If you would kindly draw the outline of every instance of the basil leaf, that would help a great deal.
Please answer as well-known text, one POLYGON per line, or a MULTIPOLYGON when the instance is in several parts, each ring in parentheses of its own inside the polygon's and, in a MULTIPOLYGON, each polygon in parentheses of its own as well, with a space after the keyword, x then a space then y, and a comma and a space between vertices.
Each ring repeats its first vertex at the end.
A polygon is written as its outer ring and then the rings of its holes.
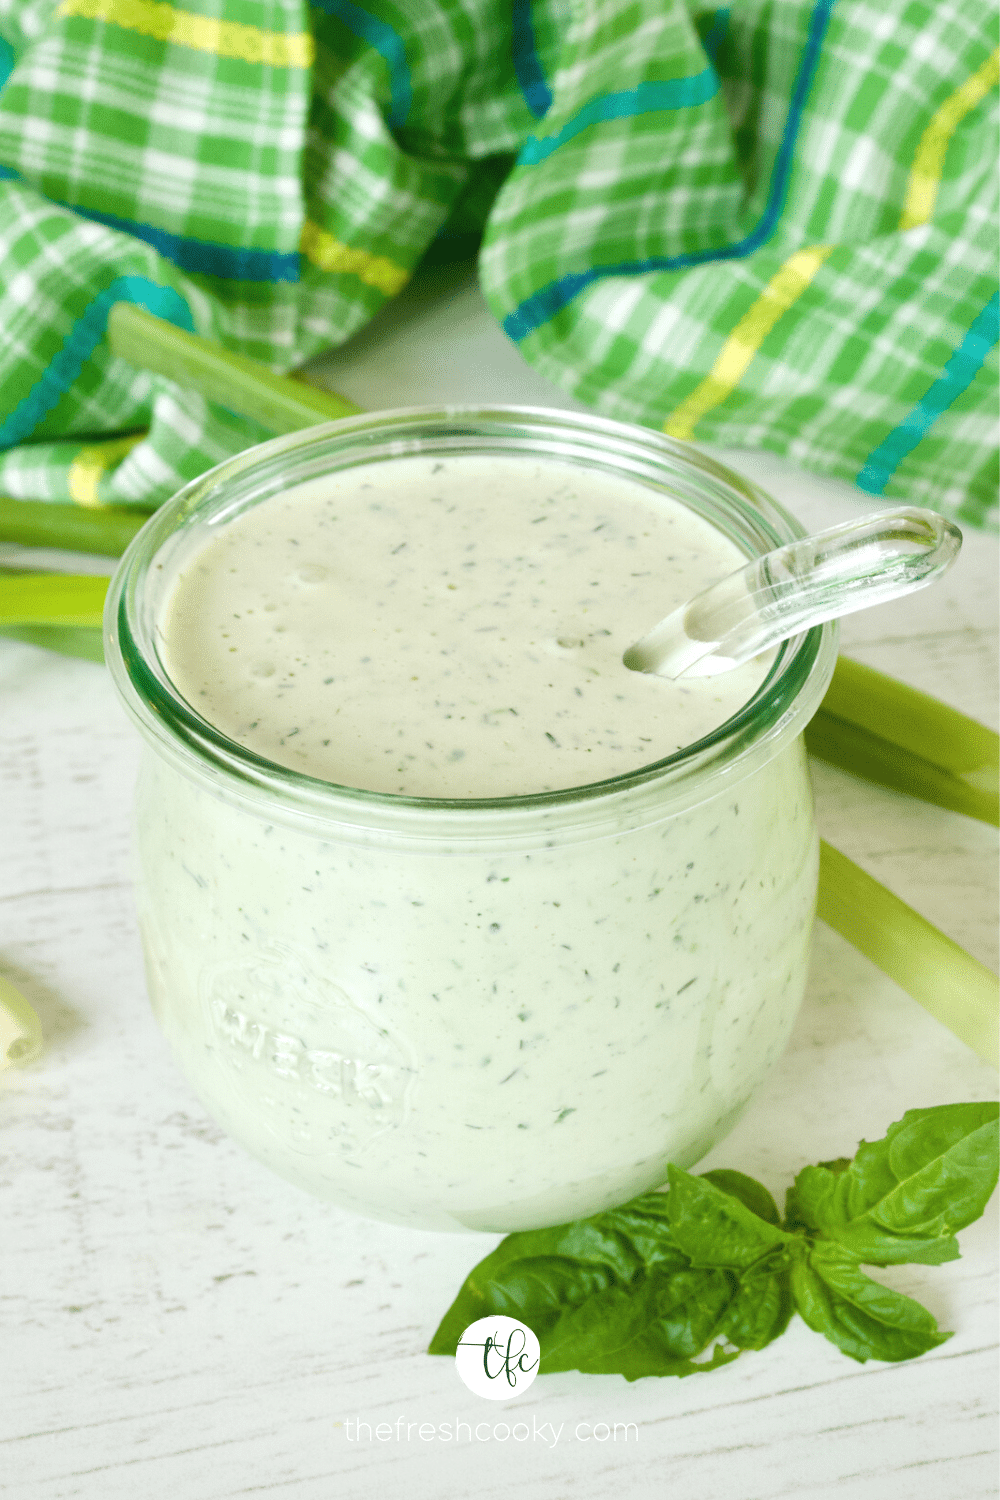
POLYGON ((853 1256, 834 1244, 821 1242, 809 1246, 800 1241, 800 1251, 792 1258, 791 1283, 796 1307, 806 1323, 860 1363, 872 1358, 895 1362, 915 1357, 944 1342, 952 1334, 939 1331, 934 1317, 917 1302, 872 1280, 862 1272, 853 1256))
MULTIPOLYGON (((769 1252, 741 1274, 734 1296, 719 1326, 719 1332, 738 1349, 761 1349, 783 1333, 794 1309, 789 1272, 789 1258, 785 1249, 769 1252)), ((775 1227, 781 1226, 779 1210, 769 1192, 755 1179, 731 1169, 717 1169, 701 1175, 700 1180, 736 1198, 758 1218, 775 1227)), ((755 1237, 760 1231, 752 1226, 755 1237)))
POLYGON ((494 1313, 514 1317, 530 1326, 541 1341, 564 1313, 608 1288, 629 1286, 652 1268, 685 1269, 689 1262, 669 1236, 665 1196, 654 1191, 619 1209, 563 1225, 511 1234, 470 1273, 431 1341, 430 1354, 453 1354, 464 1329, 479 1318, 494 1313))
POLYGON ((790 1276, 790 1258, 787 1251, 779 1251, 754 1265, 740 1277, 736 1291, 719 1325, 718 1332, 739 1349, 761 1349, 783 1333, 794 1310, 790 1276))
POLYGON ((787 1203, 789 1224, 834 1242, 866 1264, 885 1265, 912 1262, 937 1264, 960 1255, 954 1234, 980 1216, 998 1180, 998 1106, 993 1102, 951 1105, 911 1111, 890 1127, 883 1141, 862 1144, 846 1170, 840 1162, 806 1168, 797 1175, 787 1203))
POLYGON ((737 1198, 753 1213, 774 1226, 781 1226, 781 1216, 774 1200, 766 1188, 756 1180, 740 1172, 730 1169, 716 1169, 700 1175, 701 1179, 709 1182, 723 1191, 737 1198))
POLYGON ((569 1309, 618 1284, 607 1267, 557 1256, 527 1256, 500 1267, 486 1279, 481 1279, 485 1261, 471 1276, 436 1333, 430 1349, 430 1353, 453 1353, 465 1328, 480 1318, 492 1314, 511 1317, 530 1326, 540 1340, 550 1332, 569 1309))
POLYGON ((671 1165, 668 1169, 670 1191, 666 1199, 672 1240, 690 1257, 692 1265, 703 1267, 721 1266, 741 1270, 748 1268, 770 1251, 789 1242, 792 1236, 752 1211, 741 1199, 715 1185, 708 1176, 697 1177, 671 1165))
POLYGON ((698 1364, 695 1359, 711 1340, 732 1298, 731 1279, 718 1270, 671 1270, 661 1267, 634 1288, 612 1287, 566 1313, 551 1333, 541 1340, 540 1373, 577 1369, 585 1373, 620 1373, 629 1381, 651 1375, 686 1375, 705 1372, 736 1357, 738 1351, 716 1347, 708 1361, 698 1364))
POLYGON ((540 1336, 541 1354, 540 1374, 575 1368, 587 1373, 621 1373, 630 1381, 646 1375, 685 1375, 700 1373, 731 1361, 742 1348, 761 1349, 784 1331, 793 1310, 787 1255, 783 1251, 739 1274, 724 1268, 669 1268, 663 1263, 628 1287, 608 1286, 574 1307, 553 1327, 540 1336), (697 1359, 712 1342, 715 1346, 709 1360, 697 1359))
POLYGON ((510 1235, 473 1270, 433 1337, 430 1353, 453 1353, 466 1326, 491 1312, 517 1318, 533 1329, 541 1344, 541 1373, 572 1369, 593 1373, 620 1373, 630 1381, 648 1375, 685 1375, 705 1372, 736 1357, 739 1348, 761 1348, 785 1328, 792 1307, 787 1268, 780 1249, 789 1236, 751 1211, 743 1200, 757 1201, 775 1219, 778 1211, 764 1190, 740 1173, 719 1173, 726 1188, 671 1168, 671 1193, 650 1193, 621 1208, 564 1226, 510 1235), (703 1263, 692 1267, 692 1248, 703 1263), (698 1359, 715 1342, 710 1357, 698 1359))

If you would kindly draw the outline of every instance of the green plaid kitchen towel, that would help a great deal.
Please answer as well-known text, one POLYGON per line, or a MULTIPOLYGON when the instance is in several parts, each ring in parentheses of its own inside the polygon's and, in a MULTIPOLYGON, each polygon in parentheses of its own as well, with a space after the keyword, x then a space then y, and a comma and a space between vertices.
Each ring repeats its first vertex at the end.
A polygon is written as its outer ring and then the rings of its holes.
POLYGON ((203 469, 266 435, 251 423, 110 357, 103 337, 109 306, 121 298, 284 371, 346 338, 402 287, 425 253, 465 232, 481 233, 480 277, 491 308, 531 365, 602 413, 723 446, 773 449, 808 468, 853 480, 870 493, 928 504, 974 524, 993 518, 996 489, 997 206, 994 12, 979 0, 736 0, 730 9, 706 9, 696 0, 90 0, 0 0, 0 493, 26 498, 154 506, 203 469))

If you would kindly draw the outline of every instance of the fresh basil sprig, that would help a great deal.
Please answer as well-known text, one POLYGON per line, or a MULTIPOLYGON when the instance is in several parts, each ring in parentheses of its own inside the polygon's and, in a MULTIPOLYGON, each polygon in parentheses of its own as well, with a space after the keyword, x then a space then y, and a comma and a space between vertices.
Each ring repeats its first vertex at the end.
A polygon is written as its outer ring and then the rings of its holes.
POLYGON ((479 1318, 498 1313, 528 1324, 540 1340, 540 1374, 572 1369, 590 1373, 621 1373, 629 1381, 648 1375, 687 1375, 716 1369, 748 1349, 761 1349, 784 1332, 793 1311, 855 1360, 909 1360, 950 1338, 921 1305, 866 1276, 860 1265, 937 1264, 959 1256, 955 1233, 981 1215, 998 1179, 998 1106, 994 1103, 967 1103, 909 1111, 877 1143, 862 1142, 853 1160, 843 1159, 804 1168, 787 1194, 785 1221, 764 1186, 737 1171, 712 1171, 697 1177, 671 1165, 668 1192, 652 1191, 617 1209, 568 1224, 510 1235, 471 1272, 428 1347, 431 1354, 453 1354, 464 1329, 479 1318))

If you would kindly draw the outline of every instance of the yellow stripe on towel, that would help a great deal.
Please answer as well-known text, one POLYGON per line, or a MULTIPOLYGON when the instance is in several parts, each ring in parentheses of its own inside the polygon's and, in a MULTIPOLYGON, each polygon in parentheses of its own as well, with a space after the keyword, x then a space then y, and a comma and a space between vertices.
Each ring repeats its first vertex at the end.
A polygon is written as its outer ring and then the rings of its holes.
POLYGON ((767 335, 807 288, 834 247, 830 246, 815 246, 794 253, 777 271, 765 289, 733 329, 709 373, 675 410, 664 424, 663 431, 670 437, 690 440, 697 423, 707 412, 721 403, 739 383, 767 335))
POLYGON ((954 132, 965 117, 1000 79, 1000 49, 997 49, 936 111, 921 137, 910 172, 899 229, 906 230, 927 223, 933 212, 942 178, 947 150, 954 132))
POLYGON ((391 295, 397 294, 410 278, 410 272, 387 259, 364 250, 348 247, 312 221, 308 220, 304 223, 300 239, 300 250, 311 262, 324 271, 354 274, 364 283, 391 295))
POLYGON ((107 22, 140 34, 200 51, 253 64, 283 68, 308 68, 314 59, 314 43, 310 33, 287 34, 267 30, 241 22, 220 20, 194 14, 160 0, 62 0, 57 14, 107 22))
POLYGON ((147 436, 145 431, 81 448, 70 466, 67 484, 72 501, 87 507, 99 507, 98 488, 100 480, 113 465, 126 456, 147 436))

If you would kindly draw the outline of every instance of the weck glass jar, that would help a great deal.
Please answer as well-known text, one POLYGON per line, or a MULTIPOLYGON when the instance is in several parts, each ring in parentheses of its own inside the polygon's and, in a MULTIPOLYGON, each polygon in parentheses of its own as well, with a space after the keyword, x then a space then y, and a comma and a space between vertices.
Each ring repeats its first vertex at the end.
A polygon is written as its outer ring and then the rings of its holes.
POLYGON ((211 1115, 251 1153, 306 1191, 368 1216, 425 1228, 508 1231, 552 1224, 605 1209, 664 1181, 668 1161, 690 1167, 731 1128, 784 1047, 804 991, 817 879, 817 843, 802 732, 823 697, 835 660, 835 627, 819 626, 782 645, 749 702, 698 741, 623 774, 549 792, 475 797, 409 796, 336 784, 264 758, 204 718, 178 690, 167 668, 168 603, 177 574, 238 517, 297 486, 373 464, 399 467, 415 455, 450 461, 461 455, 567 464, 681 503, 752 558, 805 534, 797 522, 768 497, 691 449, 646 430, 576 414, 512 408, 395 411, 321 426, 252 449, 191 483, 153 517, 124 557, 108 594, 106 655, 118 692, 146 741, 136 803, 137 895, 151 1000, 177 1059, 211 1115))

